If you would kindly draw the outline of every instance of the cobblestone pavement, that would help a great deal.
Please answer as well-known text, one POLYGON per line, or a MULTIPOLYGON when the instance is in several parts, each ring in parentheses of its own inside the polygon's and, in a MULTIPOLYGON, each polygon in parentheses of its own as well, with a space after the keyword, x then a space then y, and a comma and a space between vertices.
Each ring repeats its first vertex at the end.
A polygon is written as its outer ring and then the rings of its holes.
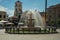
MULTIPOLYGON (((60 33, 54 34, 10 34, 4 33, 4 29, 0 29, 0 40, 60 40, 60 33)), ((59 32, 60 32, 60 29, 56 30, 59 32)))

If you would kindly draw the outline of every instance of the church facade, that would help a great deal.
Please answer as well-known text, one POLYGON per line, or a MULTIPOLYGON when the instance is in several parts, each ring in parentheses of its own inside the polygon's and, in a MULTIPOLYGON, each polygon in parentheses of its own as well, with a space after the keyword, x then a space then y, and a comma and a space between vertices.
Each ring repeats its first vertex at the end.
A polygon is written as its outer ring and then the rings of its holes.
POLYGON ((22 2, 18 1, 16 2, 15 3, 15 7, 14 16, 16 16, 20 21, 20 18, 22 14, 22 2))

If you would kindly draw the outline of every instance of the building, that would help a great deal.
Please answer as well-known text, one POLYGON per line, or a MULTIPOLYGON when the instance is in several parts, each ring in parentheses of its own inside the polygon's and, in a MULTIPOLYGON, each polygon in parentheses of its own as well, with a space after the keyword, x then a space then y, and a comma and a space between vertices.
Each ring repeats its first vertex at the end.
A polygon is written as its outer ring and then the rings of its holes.
POLYGON ((40 14, 45 25, 45 12, 40 12, 40 14))
POLYGON ((14 16, 18 17, 18 19, 20 19, 22 12, 22 2, 18 1, 16 2, 15 3, 15 9, 14 16))
POLYGON ((59 28, 60 24, 60 4, 56 4, 58 5, 49 6, 51 7, 47 8, 47 14, 46 12, 47 16, 46 15, 47 20, 46 21, 49 26, 58 26, 59 28))
POLYGON ((7 20, 7 15, 5 11, 0 11, 0 21, 3 20, 7 20))
POLYGON ((15 23, 17 27, 19 20, 20 22, 20 18, 22 14, 22 2, 18 1, 15 2, 15 7, 14 16, 13 16, 8 19, 9 21, 14 23, 14 25, 15 23))
POLYGON ((10 16, 8 20, 11 22, 16 21, 19 21, 16 19, 19 19, 15 16, 11 16, 11 18, 10 16))

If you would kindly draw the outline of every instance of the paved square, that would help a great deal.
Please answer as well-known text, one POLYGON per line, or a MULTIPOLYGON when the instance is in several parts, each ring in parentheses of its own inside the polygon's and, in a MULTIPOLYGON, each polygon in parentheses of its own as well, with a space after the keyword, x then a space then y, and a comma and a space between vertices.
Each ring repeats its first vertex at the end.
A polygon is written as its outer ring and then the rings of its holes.
MULTIPOLYGON (((37 35, 33 34, 10 34, 4 33, 5 30, 4 29, 0 29, 0 40, 60 40, 60 33, 54 34, 35 34, 37 35)), ((59 32, 60 32, 60 29, 56 30, 59 32)))

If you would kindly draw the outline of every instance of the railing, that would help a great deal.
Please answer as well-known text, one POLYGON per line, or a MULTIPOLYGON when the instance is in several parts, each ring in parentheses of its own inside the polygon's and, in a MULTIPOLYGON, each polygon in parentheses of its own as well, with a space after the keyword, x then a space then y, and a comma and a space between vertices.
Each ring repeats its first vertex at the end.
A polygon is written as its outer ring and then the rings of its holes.
POLYGON ((48 33, 56 33, 56 31, 57 33, 56 28, 47 28, 42 30, 41 28, 37 29, 36 28, 34 29, 35 28, 31 29, 27 28, 28 29, 23 28, 19 28, 13 27, 7 27, 9 28, 5 28, 5 32, 7 33, 18 34, 38 34, 43 33, 41 34, 45 33, 43 34, 48 33))

